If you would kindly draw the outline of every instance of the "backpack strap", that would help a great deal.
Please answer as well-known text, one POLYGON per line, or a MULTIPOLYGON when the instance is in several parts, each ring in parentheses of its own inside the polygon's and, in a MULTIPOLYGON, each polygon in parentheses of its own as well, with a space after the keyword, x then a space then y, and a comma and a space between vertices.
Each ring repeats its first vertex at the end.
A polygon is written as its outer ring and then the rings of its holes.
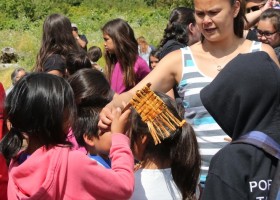
POLYGON ((230 143, 242 143, 251 144, 262 149, 263 150, 267 153, 273 156, 279 160, 280 160, 280 145, 274 140, 271 137, 264 133, 259 131, 252 131, 247 134, 240 137, 236 140, 230 143))
POLYGON ((269 200, 280 200, 280 145, 274 140, 266 134, 262 132, 258 131, 252 131, 247 134, 242 136, 236 140, 230 143, 241 143, 250 144, 262 149, 264 151, 269 154, 278 159, 277 167, 275 173, 269 194, 269 200))

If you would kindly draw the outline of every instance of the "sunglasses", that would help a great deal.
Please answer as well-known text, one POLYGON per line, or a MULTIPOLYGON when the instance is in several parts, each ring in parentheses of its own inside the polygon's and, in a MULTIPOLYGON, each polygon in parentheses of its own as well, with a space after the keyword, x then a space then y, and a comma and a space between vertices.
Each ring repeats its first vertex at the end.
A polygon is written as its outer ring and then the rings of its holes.
POLYGON ((265 4, 261 4, 259 5, 253 6, 246 9, 247 13, 253 12, 259 10, 260 10, 260 7, 261 9, 264 5, 265 4))

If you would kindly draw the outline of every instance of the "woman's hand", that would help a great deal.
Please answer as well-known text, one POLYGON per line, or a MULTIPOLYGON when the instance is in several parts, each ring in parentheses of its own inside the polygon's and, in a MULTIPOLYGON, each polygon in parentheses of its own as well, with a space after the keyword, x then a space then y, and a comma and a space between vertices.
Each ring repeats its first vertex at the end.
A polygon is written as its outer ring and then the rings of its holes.
POLYGON ((111 124, 114 116, 113 117, 112 111, 113 107, 110 103, 106 105, 101 111, 99 115, 100 121, 99 119, 98 125, 100 129, 105 131, 109 130, 111 124))
POLYGON ((111 132, 114 133, 126 133, 127 125, 128 120, 129 122, 129 116, 131 112, 130 108, 123 113, 122 114, 121 108, 117 107, 119 108, 113 108, 112 113, 113 119, 111 125, 111 132))

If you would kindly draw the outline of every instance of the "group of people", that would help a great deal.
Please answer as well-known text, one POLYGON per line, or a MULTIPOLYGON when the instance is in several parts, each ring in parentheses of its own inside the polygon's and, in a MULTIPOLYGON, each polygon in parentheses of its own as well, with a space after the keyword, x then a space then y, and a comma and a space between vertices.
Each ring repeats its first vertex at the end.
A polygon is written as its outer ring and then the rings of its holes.
POLYGON ((160 199, 200 199, 204 200, 221 199, 278 199, 280 180, 280 147, 280 67, 277 55, 280 39, 279 10, 272 8, 278 3, 273 0, 269 0, 257 11, 246 18, 244 2, 237 0, 194 0, 194 10, 180 6, 172 11, 158 49, 152 49, 142 37, 136 39, 132 27, 124 20, 119 18, 108 21, 101 29, 104 41, 104 56, 106 64, 103 72, 93 59, 99 60, 102 55, 101 49, 96 46, 85 51, 87 42, 78 34, 76 25, 63 15, 53 14, 47 17, 44 23, 42 42, 34 70, 21 78, 13 86, 7 97, 1 93, 1 101, 6 103, 0 106, 2 139, 0 145, 0 188, 1 199, 160 199), (260 19, 253 32, 260 41, 247 40, 248 33, 244 30, 256 17, 260 19), (153 92, 145 94, 147 83, 153 92), (149 59, 142 58, 141 54, 148 53, 149 59), (170 117, 181 123, 173 125, 170 117), (139 104, 129 103, 132 99, 139 104), (6 162, 10 164, 7 172, 6 162), (161 116, 168 112, 166 118, 161 116))

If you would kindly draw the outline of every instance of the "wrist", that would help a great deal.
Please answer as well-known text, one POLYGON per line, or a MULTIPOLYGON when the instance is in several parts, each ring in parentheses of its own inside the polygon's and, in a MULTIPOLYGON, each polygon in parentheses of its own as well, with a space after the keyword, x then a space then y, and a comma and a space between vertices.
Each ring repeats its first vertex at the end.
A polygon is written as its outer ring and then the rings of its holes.
POLYGON ((81 38, 78 36, 76 36, 75 39, 78 40, 81 38))

